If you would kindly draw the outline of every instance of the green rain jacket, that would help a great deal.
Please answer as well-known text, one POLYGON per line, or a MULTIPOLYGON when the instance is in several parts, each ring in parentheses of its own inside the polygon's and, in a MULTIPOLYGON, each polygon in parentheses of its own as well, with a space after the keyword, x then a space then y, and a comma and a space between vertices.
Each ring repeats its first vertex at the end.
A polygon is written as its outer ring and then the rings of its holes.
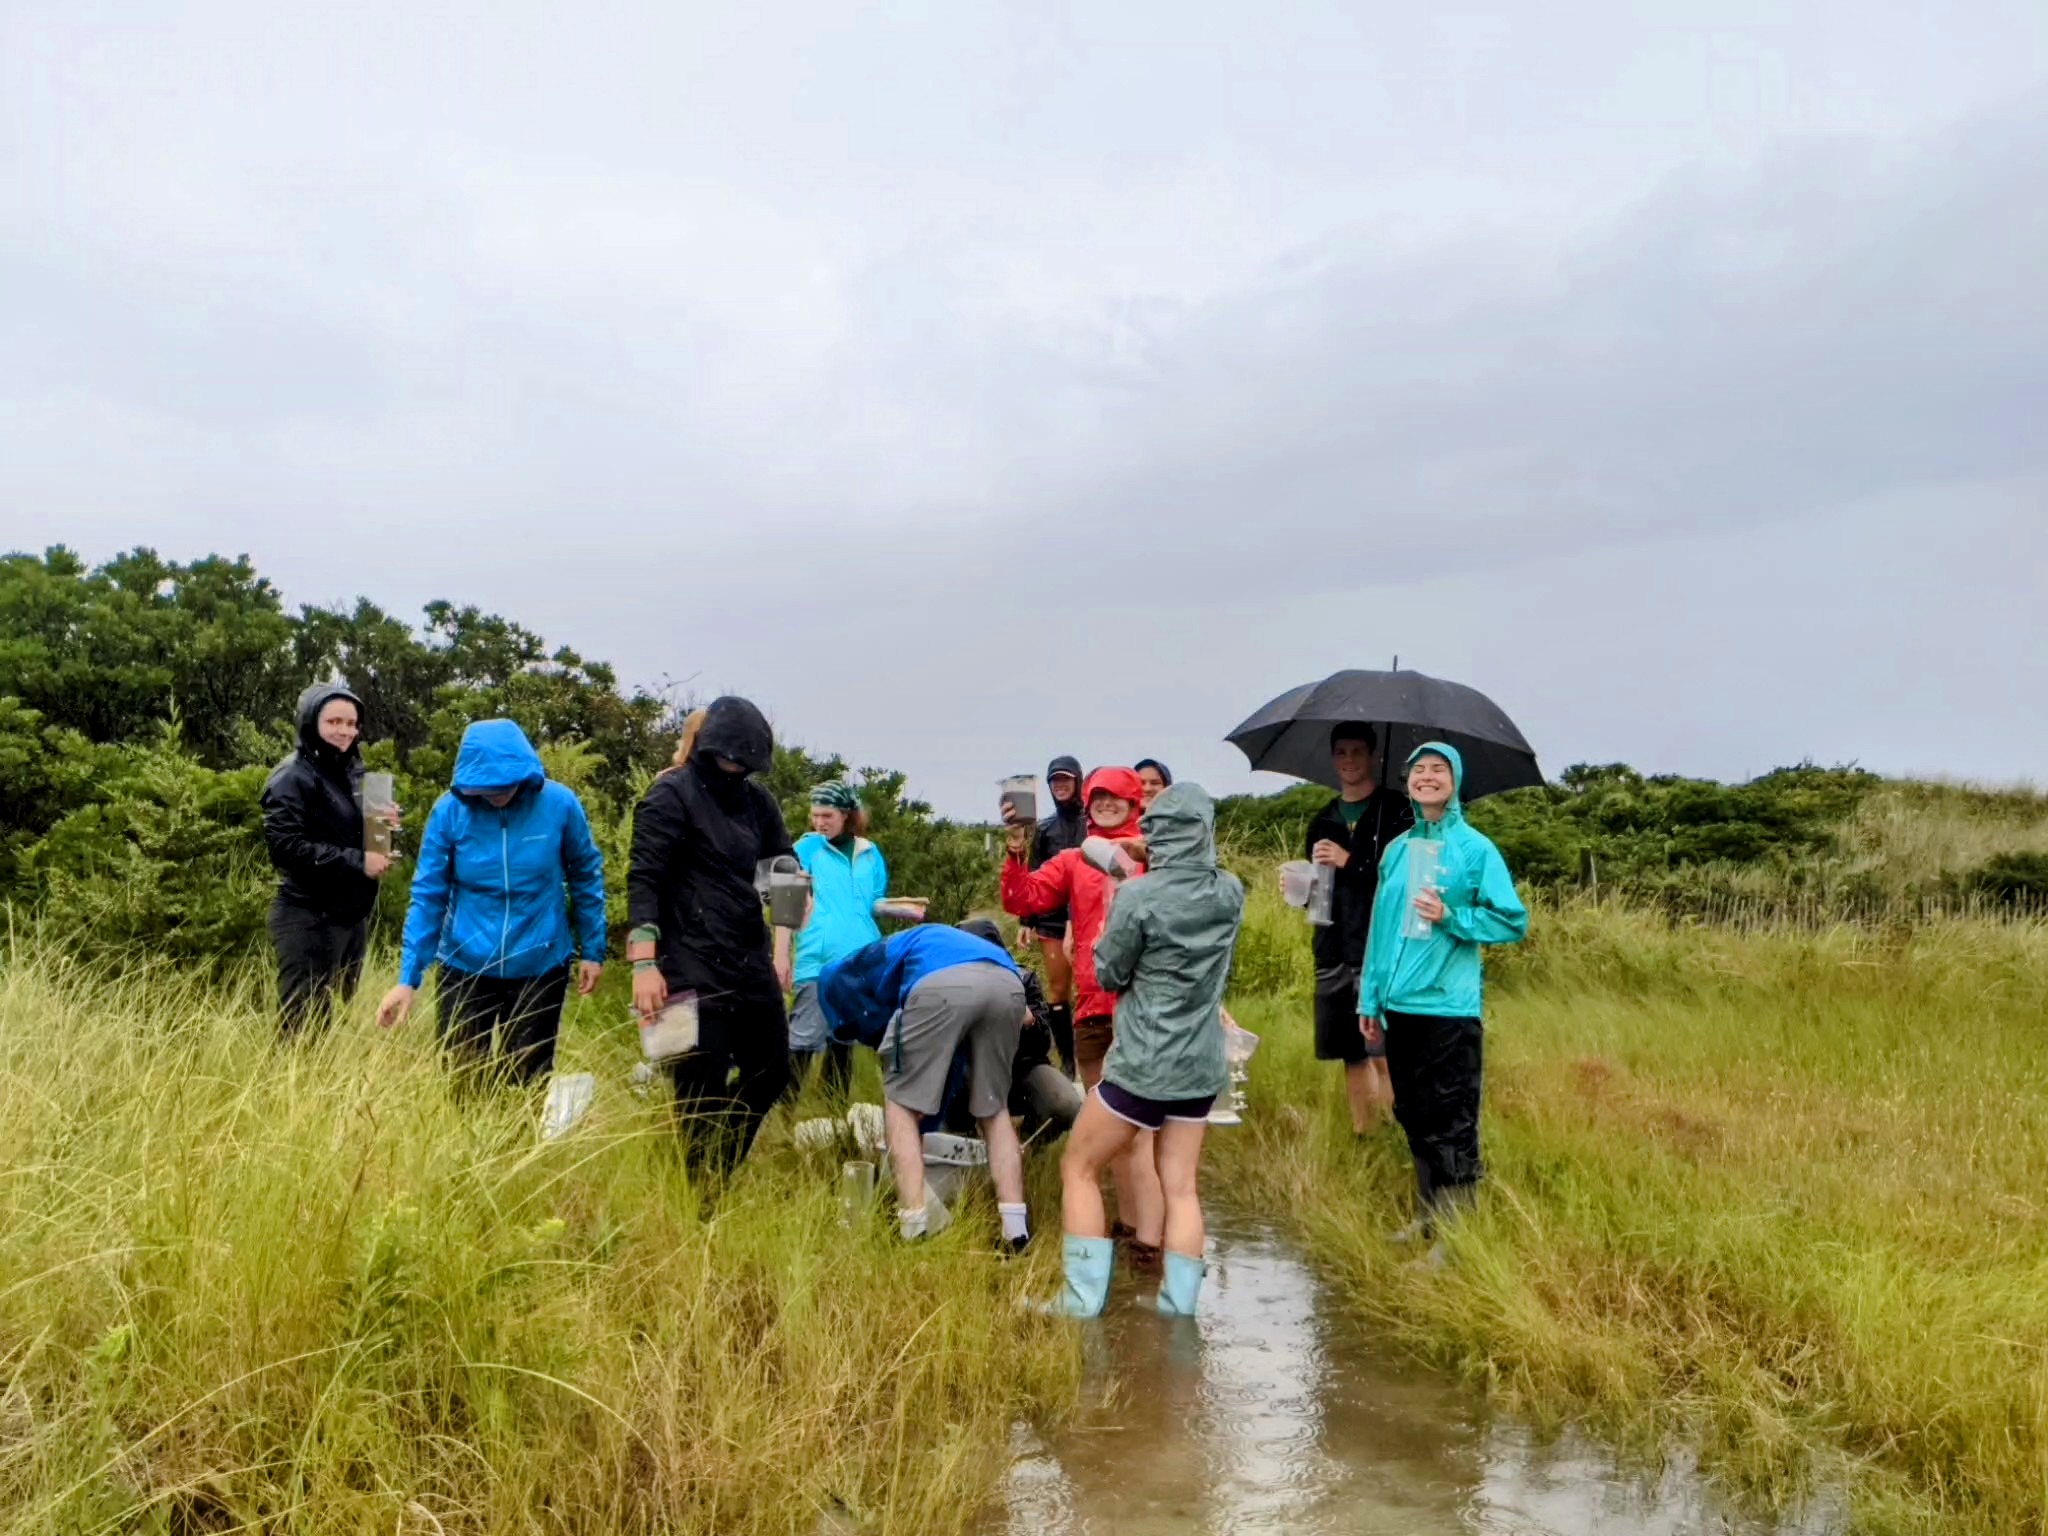
MULTIPOLYGON (((1482 945, 1516 942, 1525 936, 1529 917, 1500 854, 1489 838, 1466 824, 1455 792, 1440 821, 1430 824, 1416 805, 1414 826, 1390 843, 1382 858, 1359 1003, 1361 1015, 1380 1018, 1387 1010, 1442 1017, 1480 1017, 1482 1009, 1482 945), (1446 911, 1426 938, 1410 938, 1405 934, 1412 895, 1408 875, 1410 848, 1430 841, 1442 845, 1436 886, 1446 911)), ((1426 752, 1441 755, 1451 766, 1454 785, 1462 784, 1463 764, 1457 749, 1445 743, 1426 742, 1409 755, 1409 765, 1426 752)))
POLYGON ((1149 852, 1147 872, 1118 888, 1093 954, 1098 982, 1117 995, 1113 1042, 1104 1066, 1104 1078, 1133 1095, 1172 1102, 1219 1094, 1228 1085, 1220 1011, 1245 899, 1241 881, 1216 866, 1213 802, 1199 785, 1181 782, 1164 791, 1140 820, 1149 852))

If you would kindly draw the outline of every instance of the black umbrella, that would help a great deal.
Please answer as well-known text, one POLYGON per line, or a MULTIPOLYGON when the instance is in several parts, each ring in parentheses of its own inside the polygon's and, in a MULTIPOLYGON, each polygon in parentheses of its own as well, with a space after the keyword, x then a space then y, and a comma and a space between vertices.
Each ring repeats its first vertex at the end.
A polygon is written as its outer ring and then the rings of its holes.
POLYGON ((1544 783, 1533 749, 1506 713, 1473 688, 1410 671, 1346 670, 1287 691, 1258 710, 1225 738, 1243 751, 1254 769, 1280 773, 1336 787, 1330 748, 1330 728, 1349 721, 1373 724, 1380 737, 1386 779, 1398 786, 1408 754, 1422 742, 1436 738, 1457 747, 1464 761, 1460 798, 1467 801, 1509 789, 1544 783))

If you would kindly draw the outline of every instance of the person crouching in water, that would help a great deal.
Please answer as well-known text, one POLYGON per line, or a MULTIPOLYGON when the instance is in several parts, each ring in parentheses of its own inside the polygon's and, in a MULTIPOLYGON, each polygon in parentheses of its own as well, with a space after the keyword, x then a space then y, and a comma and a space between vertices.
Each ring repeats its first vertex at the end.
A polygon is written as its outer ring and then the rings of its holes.
POLYGON ((923 1157, 923 1119, 941 1114, 956 1052, 967 1054, 967 1106, 983 1134, 1004 1237, 1014 1250, 1028 1242, 1020 1144, 1007 1110, 1019 1034, 1026 1019, 1026 996, 1018 967, 1001 945, 942 924, 926 924, 871 944, 825 967, 818 980, 817 998, 834 1040, 872 1046, 881 1054, 887 1144, 897 1189, 899 1230, 906 1242, 925 1237, 929 1224, 923 1157))
MULTIPOLYGON (((1008 856, 999 887, 1005 911, 1029 922, 1047 912, 1064 909, 1070 913, 1075 1006, 1073 1031, 1076 1060, 1084 1089, 1092 1090, 1100 1079, 1113 1036, 1114 994, 1097 983, 1092 952, 1106 919, 1112 887, 1111 878, 1088 863, 1079 847, 1060 852, 1038 869, 1026 868, 1025 851, 1031 829, 1013 824, 1007 830, 1008 856)), ((1164 1206, 1149 1134, 1139 1138, 1112 1170, 1118 1200, 1120 1236, 1132 1242, 1132 1259, 1147 1267, 1156 1260, 1162 1240, 1164 1206)), ((1083 797, 1090 834, 1124 843, 1137 839, 1142 787, 1131 769, 1100 768, 1085 781, 1083 797)))
POLYGON ((1193 1314, 1204 1277, 1205 1228, 1197 1187, 1207 1113, 1229 1080, 1218 1021, 1244 905, 1242 883, 1216 866, 1213 802, 1199 785, 1184 782, 1162 792, 1141 820, 1149 871, 1117 888, 1091 958, 1094 980, 1118 994, 1115 1035, 1097 1086, 1085 1103, 1062 1160, 1065 1286, 1052 1310, 1075 1318, 1097 1316, 1105 1302, 1114 1257, 1098 1183, 1103 1167, 1156 1135, 1156 1162, 1165 1202, 1163 1278, 1155 1305, 1168 1316, 1193 1314))
POLYGON ((1426 741, 1408 759, 1408 790, 1415 824, 1389 844, 1382 859, 1359 1002, 1362 1029, 1377 1022, 1384 1031, 1396 1118, 1406 1132, 1417 1177, 1416 1220, 1392 1236, 1399 1243, 1431 1238, 1436 1220, 1469 1200, 1481 1174, 1479 1131, 1482 1061, 1482 945, 1512 943, 1526 936, 1529 916, 1495 844, 1464 821, 1458 799, 1463 760, 1454 746, 1426 741))

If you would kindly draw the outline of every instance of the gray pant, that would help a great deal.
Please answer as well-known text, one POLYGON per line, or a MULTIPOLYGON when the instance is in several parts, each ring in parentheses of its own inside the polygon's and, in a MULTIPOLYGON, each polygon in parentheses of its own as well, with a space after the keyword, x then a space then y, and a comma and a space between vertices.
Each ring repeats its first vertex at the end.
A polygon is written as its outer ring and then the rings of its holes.
POLYGON ((976 960, 935 972, 918 982, 885 1035, 880 1048, 885 1098, 920 1115, 937 1114, 942 1107, 952 1059, 964 1040, 969 1050, 968 1107, 978 1121, 1006 1111, 1013 1061, 1027 1006, 1020 978, 1009 968, 976 960))

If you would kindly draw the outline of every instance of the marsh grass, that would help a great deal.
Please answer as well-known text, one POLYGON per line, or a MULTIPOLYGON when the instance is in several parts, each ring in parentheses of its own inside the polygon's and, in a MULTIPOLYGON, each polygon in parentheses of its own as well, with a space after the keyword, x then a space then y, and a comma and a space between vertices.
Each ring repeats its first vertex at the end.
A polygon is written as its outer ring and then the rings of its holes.
POLYGON ((997 1473, 1011 1421, 1056 1419, 1075 1395, 1079 1359, 1072 1335, 1013 1306, 1031 1267, 997 1260, 990 1213, 979 1210, 913 1255, 902 1252, 881 1212, 848 1232, 839 1225, 836 1154, 807 1160, 788 1143, 786 1109, 716 1205, 684 1173, 662 1103, 627 1092, 631 1036, 609 1026, 619 1002, 574 1007, 562 1065, 597 1071, 603 1089, 587 1120, 556 1144, 537 1141, 537 1101, 515 1092, 459 1092, 438 1065, 425 1010, 402 1032, 379 1034, 364 1000, 310 1048, 274 1045, 261 987, 246 973, 213 984, 137 957, 114 980, 33 945, 15 951, 0 982, 0 1529, 10 1533, 185 1532, 809 1532, 828 1510, 853 1530, 962 1530, 997 1473))
MULTIPOLYGON (((1312 1061, 1307 991, 1240 998, 1233 1008, 1266 1042, 1255 1062, 1248 1130, 1220 1143, 1213 1182, 1290 1218, 1362 1312, 1389 1337, 1488 1386, 1505 1405, 1540 1422, 1577 1418, 1650 1456, 1678 1435, 1702 1447, 1708 1466, 1764 1503, 1793 1503, 1819 1479, 1848 1490, 1860 1530, 1991 1532, 2041 1530, 2048 1508, 2048 927, 2031 921, 1939 920, 1912 927, 1702 926, 1612 906, 1570 903, 1539 910, 1529 943, 1490 964, 1485 1150, 1491 1179, 1480 1210, 1453 1233, 1448 1270, 1416 1271, 1382 1237, 1408 1215, 1412 1171, 1398 1131, 1353 1144, 1334 1067, 1312 1061)), ((1255 887, 1246 950, 1275 956, 1305 939, 1263 881, 1255 887)))

